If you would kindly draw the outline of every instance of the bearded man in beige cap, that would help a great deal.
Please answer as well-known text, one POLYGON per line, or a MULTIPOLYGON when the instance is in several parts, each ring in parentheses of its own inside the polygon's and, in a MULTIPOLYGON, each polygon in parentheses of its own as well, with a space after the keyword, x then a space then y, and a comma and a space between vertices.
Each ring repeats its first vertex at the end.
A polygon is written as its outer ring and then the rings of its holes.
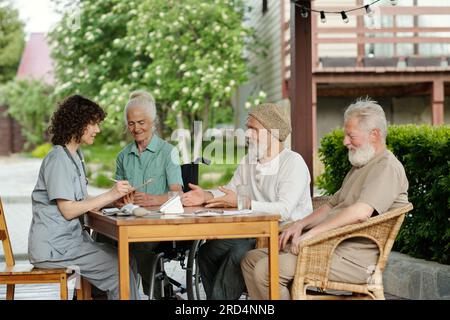
MULTIPOLYGON (((312 204, 309 189, 311 179, 309 171, 301 155, 284 147, 284 142, 291 131, 289 116, 284 109, 274 104, 262 104, 251 109, 247 121, 247 129, 246 134, 249 145, 248 153, 241 161, 231 180, 227 185, 216 190, 205 191, 198 186, 190 184, 191 190, 182 196, 183 205, 188 206, 204 205, 208 207, 237 207, 237 186, 242 185, 248 186, 251 203, 251 211, 256 212, 274 213, 281 214, 281 221, 294 221, 304 217, 312 212, 312 204)), ((255 247, 255 239, 222 239, 208 241, 199 249, 199 266, 203 285, 208 299, 232 300, 237 299, 242 295, 245 285, 240 266, 241 260, 247 252, 255 247)))

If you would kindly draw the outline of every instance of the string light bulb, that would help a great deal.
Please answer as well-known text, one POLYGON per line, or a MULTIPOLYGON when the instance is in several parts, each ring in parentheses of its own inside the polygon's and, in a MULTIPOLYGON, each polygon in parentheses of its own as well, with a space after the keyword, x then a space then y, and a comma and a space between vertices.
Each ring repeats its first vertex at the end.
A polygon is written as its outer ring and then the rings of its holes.
POLYGON ((365 5, 365 9, 367 14, 369 17, 373 17, 374 13, 374 10, 369 6, 371 5, 365 5))
POLYGON ((349 21, 349 19, 346 13, 344 12, 346 11, 341 11, 341 16, 344 23, 348 23, 349 21))
POLYGON ((308 16, 308 11, 303 7, 301 7, 301 15, 303 18, 307 18, 308 16))
POLYGON ((326 18, 325 13, 324 11, 320 11, 320 19, 322 23, 326 23, 326 18))

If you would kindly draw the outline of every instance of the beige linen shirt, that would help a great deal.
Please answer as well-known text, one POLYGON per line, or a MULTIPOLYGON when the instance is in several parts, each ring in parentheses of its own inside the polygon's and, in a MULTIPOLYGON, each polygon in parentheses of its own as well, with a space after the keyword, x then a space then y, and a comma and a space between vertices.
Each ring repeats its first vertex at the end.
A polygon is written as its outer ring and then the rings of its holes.
MULTIPOLYGON (((361 167, 353 167, 346 176, 343 182, 340 190, 335 193, 328 203, 333 208, 328 215, 334 215, 339 213, 343 209, 358 202, 366 203, 374 209, 373 215, 382 214, 392 209, 400 207, 408 203, 408 198, 407 194, 408 186, 408 181, 403 166, 397 158, 389 150, 385 150, 381 154, 377 155, 365 165, 361 167)), ((376 263, 378 256, 378 249, 376 244, 369 240, 364 238, 352 238, 341 243, 335 251, 336 255, 360 266, 366 268, 376 263)))

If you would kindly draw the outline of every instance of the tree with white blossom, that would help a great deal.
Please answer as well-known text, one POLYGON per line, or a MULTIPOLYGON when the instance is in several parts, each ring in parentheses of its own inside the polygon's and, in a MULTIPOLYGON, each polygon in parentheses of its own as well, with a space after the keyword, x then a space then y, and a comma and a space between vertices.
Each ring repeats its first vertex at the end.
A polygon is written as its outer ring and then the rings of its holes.
POLYGON ((57 90, 59 95, 63 96, 77 92, 97 100, 108 111, 108 118, 104 126, 109 137, 116 138, 123 133, 122 120, 122 111, 130 92, 136 89, 145 89, 152 93, 156 99, 161 128, 167 133, 183 124, 186 128, 197 119, 210 126, 232 119, 231 97, 237 86, 246 81, 249 73, 243 51, 257 47, 252 30, 243 25, 244 12, 249 9, 242 0, 132 0, 128 1, 110 0, 84 0, 79 3, 80 24, 77 29, 67 22, 74 18, 71 11, 66 11, 61 22, 51 33, 58 85, 57 90))

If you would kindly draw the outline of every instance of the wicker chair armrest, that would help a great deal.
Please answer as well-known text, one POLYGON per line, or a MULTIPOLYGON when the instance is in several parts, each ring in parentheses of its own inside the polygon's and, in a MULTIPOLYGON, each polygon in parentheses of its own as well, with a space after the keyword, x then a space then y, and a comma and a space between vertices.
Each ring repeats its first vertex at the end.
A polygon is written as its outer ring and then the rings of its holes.
POLYGON ((403 214, 413 209, 412 203, 408 203, 408 204, 402 207, 394 209, 380 215, 370 218, 366 222, 358 223, 337 228, 316 236, 307 240, 301 242, 300 245, 301 247, 305 247, 313 245, 330 239, 335 238, 353 233, 384 222, 389 220, 394 219, 403 214))

